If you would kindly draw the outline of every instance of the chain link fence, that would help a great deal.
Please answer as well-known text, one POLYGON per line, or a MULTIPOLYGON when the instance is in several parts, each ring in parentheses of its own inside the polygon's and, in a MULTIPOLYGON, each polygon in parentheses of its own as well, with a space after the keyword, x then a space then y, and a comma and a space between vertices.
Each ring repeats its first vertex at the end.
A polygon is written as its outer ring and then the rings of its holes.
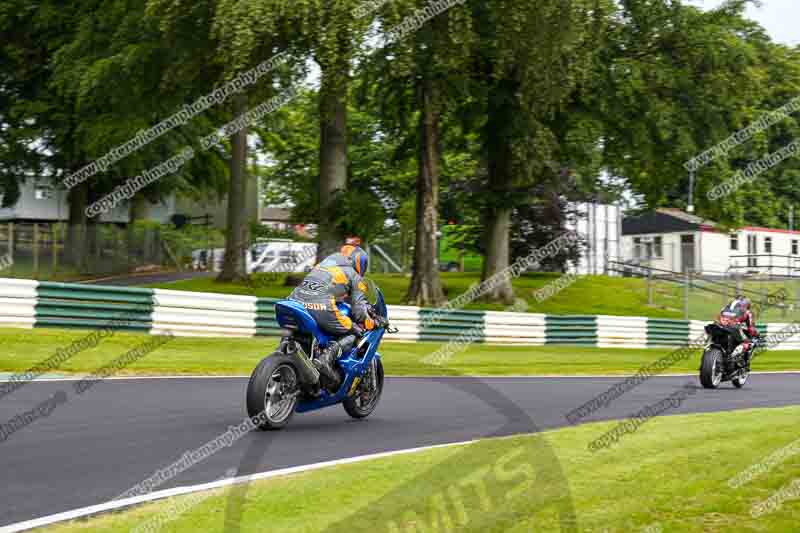
POLYGON ((199 248, 224 246, 224 239, 221 232, 206 227, 188 226, 178 231, 172 227, 149 222, 142 222, 127 226, 111 224, 99 224, 71 228, 65 223, 41 223, 7 222, 0 224, 0 257, 4 258, 4 267, 0 273, 0 277, 13 277, 43 280, 69 280, 117 274, 153 271, 168 269, 184 270, 192 268, 192 252, 199 248))

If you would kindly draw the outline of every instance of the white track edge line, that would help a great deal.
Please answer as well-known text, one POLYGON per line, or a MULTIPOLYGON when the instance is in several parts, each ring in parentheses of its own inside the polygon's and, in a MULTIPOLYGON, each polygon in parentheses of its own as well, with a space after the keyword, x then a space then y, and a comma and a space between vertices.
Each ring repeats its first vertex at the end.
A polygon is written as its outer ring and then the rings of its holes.
POLYGON ((144 495, 94 505, 12 524, 0 528, 0 533, 13 533, 97 514, 170 497, 177 496, 281 476, 327 468, 340 465, 356 463, 376 459, 448 447, 464 446, 476 443, 479 439, 405 449, 358 456, 263 472, 242 476, 201 484, 171 488, 144 495))

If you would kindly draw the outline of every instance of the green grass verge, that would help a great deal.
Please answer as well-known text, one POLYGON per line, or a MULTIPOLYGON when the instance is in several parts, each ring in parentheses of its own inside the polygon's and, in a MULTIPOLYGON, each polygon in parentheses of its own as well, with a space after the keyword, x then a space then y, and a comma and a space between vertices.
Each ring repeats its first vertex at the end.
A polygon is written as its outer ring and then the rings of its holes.
POLYGON ((0 272, 0 277, 27 279, 34 279, 65 282, 72 282, 86 279, 91 276, 80 273, 71 266, 62 264, 58 265, 56 270, 53 271, 50 254, 40 257, 40 262, 38 270, 34 269, 32 260, 28 260, 16 258, 14 264, 10 267, 0 272))
MULTIPOLYGON (((473 344, 441 365, 432 365, 423 360, 443 345, 438 343, 416 343, 386 342, 380 347, 386 372, 390 375, 483 375, 487 376, 520 375, 628 374, 672 351, 668 349, 615 349, 568 346, 547 346, 537 347, 473 344)), ((249 375, 260 359, 272 352, 277 344, 276 338, 218 338, 176 337, 121 371, 120 375, 249 375)), ((54 355, 57 348, 64 348, 87 335, 88 331, 42 328, 32 330, 0 328, 0 373, 26 370, 54 355)), ((113 336, 102 339, 97 346, 81 351, 62 364, 55 372, 64 373, 85 373, 94 371, 145 341, 148 336, 143 333, 115 332, 113 336)), ((755 370, 800 370, 800 351, 768 351, 761 354, 755 365, 755 370)), ((700 353, 670 368, 667 372, 694 372, 699 367, 700 353)))
MULTIPOLYGON (((642 315, 644 307, 649 311, 649 316, 668 317, 672 318, 680 316, 679 310, 647 308, 647 294, 644 289, 645 284, 642 280, 626 278, 598 276, 583 277, 559 293, 540 304, 534 297, 534 292, 559 278, 559 273, 525 274, 513 281, 516 296, 527 301, 530 312, 557 314, 591 314, 642 315)), ((253 295, 261 297, 284 298, 293 288, 285 286, 285 275, 275 279, 256 274, 252 286, 242 283, 222 283, 206 278, 150 285, 153 288, 206 292, 253 295)), ((410 276, 397 274, 377 274, 371 277, 382 288, 388 304, 402 304, 408 288, 410 276)), ((452 299, 468 291, 472 285, 481 282, 477 273, 442 273, 441 278, 448 298, 452 299)), ((476 301, 464 307, 473 310, 504 310, 507 306, 476 301)))
MULTIPOLYGON (((516 296, 528 302, 528 312, 559 314, 642 316, 658 318, 683 318, 683 287, 669 282, 653 282, 653 305, 648 304, 647 283, 644 279, 601 276, 583 276, 560 292, 539 304, 534 297, 534 292, 557 279, 560 274, 548 273, 525 274, 512 281, 516 296)), ((242 283, 220 283, 211 278, 205 278, 150 285, 154 288, 245 295, 278 298, 286 297, 292 289, 285 285, 286 276, 271 277, 264 275, 254 275, 252 286, 242 283)), ((704 320, 712 319, 734 294, 733 284, 728 296, 695 288, 689 293, 690 318, 704 320)), ((371 276, 382 289, 389 304, 403 304, 410 279, 408 275, 392 274, 376 274, 371 276)), ((480 282, 478 273, 441 273, 441 279, 449 300, 469 290, 472 284, 480 282)), ((765 290, 772 293, 780 288, 786 288, 790 300, 796 299, 800 282, 746 282, 743 287, 761 294, 765 290)), ((800 309, 786 317, 780 309, 772 308, 757 318, 761 321, 791 321, 792 317, 800 318, 800 309)), ((464 307, 473 310, 504 310, 506 306, 476 301, 464 307)), ((704 283, 711 290, 725 292, 724 287, 704 283)))
MULTIPOLYGON (((545 503, 558 497, 559 480, 567 480, 579 531, 616 533, 645 531, 684 532, 745 531, 782 533, 796 530, 800 519, 800 500, 786 500, 777 511, 754 518, 750 509, 800 477, 800 455, 795 455, 736 490, 727 484, 731 478, 781 448, 797 440, 798 407, 665 417, 649 420, 637 432, 623 437, 614 447, 591 454, 586 445, 615 426, 615 422, 586 425, 529 436, 484 441, 464 447, 446 448, 341 466, 252 483, 243 496, 240 531, 282 533, 333 531, 407 532, 434 531, 559 531, 557 514, 545 503), (564 477, 554 475, 560 462, 564 477), (446 524, 447 519, 454 529, 433 526, 446 524), (539 454, 544 448, 554 453, 539 454), (346 527, 325 529, 338 524, 346 527)), ((162 532, 223 531, 226 505, 231 489, 218 490, 156 502, 117 513, 48 528, 57 533, 128 531, 158 516, 168 516, 172 506, 188 509, 163 525, 162 532)))

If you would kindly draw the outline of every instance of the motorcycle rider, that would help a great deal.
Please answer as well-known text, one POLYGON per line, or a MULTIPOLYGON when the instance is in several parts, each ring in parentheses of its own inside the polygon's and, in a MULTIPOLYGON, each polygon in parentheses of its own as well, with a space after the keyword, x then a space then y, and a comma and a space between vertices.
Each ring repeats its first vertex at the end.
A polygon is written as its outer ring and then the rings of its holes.
POLYGON ((319 263, 290 294, 289 299, 301 303, 313 317, 321 329, 334 337, 323 349, 319 357, 312 361, 327 381, 331 390, 339 389, 341 379, 334 366, 335 361, 345 352, 351 349, 359 336, 367 330, 386 326, 386 319, 373 312, 365 294, 367 287, 362 278, 367 270, 369 259, 367 254, 360 246, 360 238, 349 238, 339 252, 329 256, 319 263), (343 315, 337 306, 337 302, 345 302, 351 306, 351 318, 343 315))
POLYGON ((755 326, 755 320, 751 308, 751 303, 749 299, 741 295, 737 295, 732 301, 721 310, 719 317, 719 322, 724 326, 730 326, 737 327, 739 331, 742 348, 745 354, 745 361, 749 363, 755 342, 754 341, 761 337, 755 326))

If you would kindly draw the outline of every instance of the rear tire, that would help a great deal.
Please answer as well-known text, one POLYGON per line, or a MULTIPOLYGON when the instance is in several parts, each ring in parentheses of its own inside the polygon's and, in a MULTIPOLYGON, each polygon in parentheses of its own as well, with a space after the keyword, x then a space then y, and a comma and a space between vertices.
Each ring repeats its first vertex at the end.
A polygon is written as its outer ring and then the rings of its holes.
POLYGON ((722 382, 723 368, 723 353, 717 348, 710 348, 704 352, 700 370, 700 380, 703 387, 707 389, 717 389, 722 382))
POLYGON ((263 430, 270 429, 281 429, 287 425, 294 413, 298 401, 299 391, 299 375, 292 359, 288 356, 280 352, 276 352, 262 360, 252 373, 248 386, 246 397, 247 411, 251 419, 258 417, 258 427, 263 430))
MULTIPOLYGON (((376 374, 376 390, 365 403, 361 397, 361 384, 354 395, 343 400, 343 406, 346 412, 352 417, 358 419, 363 419, 370 415, 376 408, 381 398, 384 384, 384 372, 381 360, 376 357, 373 361, 376 374)), ((366 372, 364 378, 368 378, 366 372)))

